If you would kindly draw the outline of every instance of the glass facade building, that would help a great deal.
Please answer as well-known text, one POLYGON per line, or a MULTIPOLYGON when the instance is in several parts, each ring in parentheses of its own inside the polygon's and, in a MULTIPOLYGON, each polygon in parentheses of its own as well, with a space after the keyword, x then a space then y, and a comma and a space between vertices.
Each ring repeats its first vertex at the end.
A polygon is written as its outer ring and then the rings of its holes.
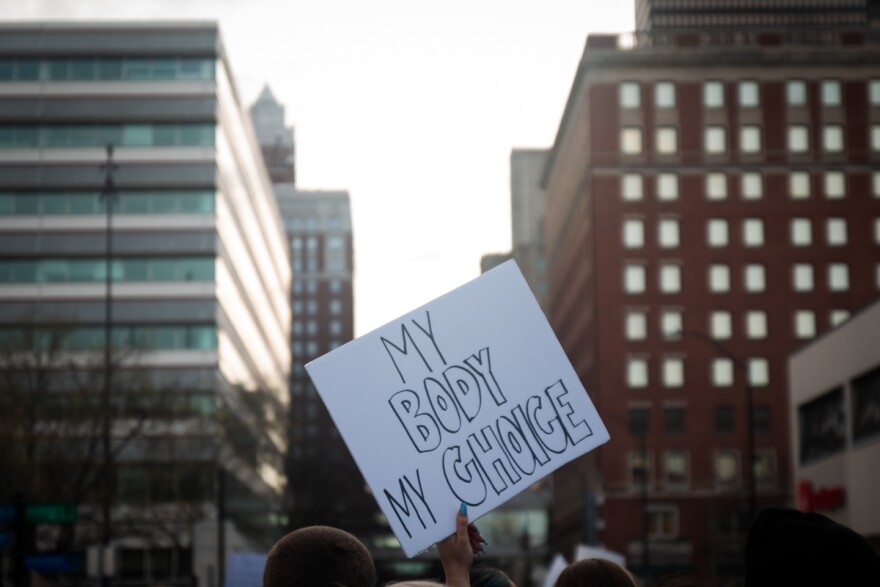
MULTIPOLYGON (((291 265, 283 226, 253 127, 239 100, 217 24, 209 23, 96 23, 8 24, 0 27, 0 346, 21 353, 44 348, 57 338, 60 351, 101 355, 105 339, 105 283, 109 267, 112 289, 110 341, 131 356, 126 365, 161 396, 145 418, 162 418, 162 423, 124 443, 114 458, 112 564, 115 580, 138 580, 215 587, 223 574, 216 544, 218 524, 223 524, 227 550, 266 550, 278 536, 284 481, 283 462, 290 365, 291 265), (122 524, 119 516, 136 510, 152 520, 185 502, 190 513, 171 518, 165 531, 175 537, 174 546, 139 527, 136 515, 122 524), (112 260, 107 263, 107 212, 102 190, 108 144, 113 146, 112 260)), ((83 551, 96 534, 86 527, 95 517, 81 514, 75 547, 83 551)), ((126 377, 113 378, 111 395, 121 395, 126 377)), ((68 398, 54 397, 63 413, 68 398)), ((97 504, 81 504, 82 513, 97 504)))

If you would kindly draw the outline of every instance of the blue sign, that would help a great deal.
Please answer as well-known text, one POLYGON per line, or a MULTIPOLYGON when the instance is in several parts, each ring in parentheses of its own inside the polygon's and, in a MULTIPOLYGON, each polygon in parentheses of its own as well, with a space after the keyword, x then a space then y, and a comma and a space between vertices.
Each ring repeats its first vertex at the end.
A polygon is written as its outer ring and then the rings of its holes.
POLYGON ((27 570, 43 572, 74 573, 78 573, 82 568, 82 561, 80 555, 70 554, 42 554, 38 555, 31 555, 24 558, 24 566, 27 570))

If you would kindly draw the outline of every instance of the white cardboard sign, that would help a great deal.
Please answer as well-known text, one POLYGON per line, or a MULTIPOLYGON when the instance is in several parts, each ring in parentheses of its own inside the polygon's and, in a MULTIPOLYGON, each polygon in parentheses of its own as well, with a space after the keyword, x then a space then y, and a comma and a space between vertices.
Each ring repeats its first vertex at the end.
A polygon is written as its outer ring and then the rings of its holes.
POLYGON ((466 284, 393 321, 307 364, 306 369, 407 556, 411 557, 454 532, 454 513, 462 502, 467 503, 472 522, 564 464, 609 440, 609 435, 516 264, 510 260, 466 284))

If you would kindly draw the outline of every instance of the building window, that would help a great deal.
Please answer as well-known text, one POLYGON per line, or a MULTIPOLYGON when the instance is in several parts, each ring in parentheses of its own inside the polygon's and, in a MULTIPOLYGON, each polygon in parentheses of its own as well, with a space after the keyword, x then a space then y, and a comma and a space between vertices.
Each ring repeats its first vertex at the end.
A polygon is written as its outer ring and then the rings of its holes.
POLYGON ((621 108, 627 109, 631 109, 640 107, 640 86, 638 82, 632 81, 626 81, 619 84, 619 103, 621 108))
POLYGON ((814 312, 810 310, 798 310, 794 312, 795 330, 795 336, 799 339, 808 339, 814 337, 816 333, 816 325, 814 312))
POLYGON ((766 284, 765 269, 763 265, 759 264, 747 264, 744 268, 744 273, 745 291, 752 293, 763 292, 766 288, 766 284))
POLYGON ((644 222, 640 219, 625 219, 623 222, 623 246, 627 248, 640 248, 644 246, 644 222))
POLYGON ((674 107, 676 103, 675 84, 670 81, 660 81, 655 84, 655 106, 659 109, 670 108, 674 107))
POLYGON ((849 280, 848 265, 844 263, 831 263, 828 267, 828 285, 830 290, 836 292, 847 291, 849 288, 849 280))
POLYGON ((649 539, 654 540, 667 540, 679 538, 679 517, 678 508, 673 505, 653 503, 648 505, 647 512, 647 534, 649 539))
POLYGON ((753 464, 753 472, 755 476, 756 483, 763 485, 775 485, 777 477, 776 454, 774 449, 763 448, 755 450, 755 460, 753 464))
POLYGON ((839 80, 822 80, 820 90, 821 105, 829 107, 840 106, 841 104, 841 86, 839 80))
POLYGON ((630 263, 625 265, 624 270, 624 289, 626 293, 635 294, 645 292, 646 284, 646 270, 645 266, 641 264, 630 263))
POLYGON ((770 406, 764 405, 755 405, 752 412, 753 418, 753 426, 756 433, 763 434, 770 434, 772 427, 771 410, 770 406))
POLYGON ((662 362, 662 380, 664 387, 671 387, 669 388, 681 387, 684 383, 684 370, 683 359, 679 357, 665 357, 662 362))
POLYGON ((845 309, 831 309, 829 316, 829 322, 831 327, 835 327, 839 325, 849 319, 850 315, 850 311, 845 309))
POLYGON ((880 245, 880 218, 875 218, 874 223, 874 240, 876 244, 880 245))
POLYGON ((872 174, 872 193, 874 198, 880 198, 880 171, 874 171, 872 174))
POLYGON ((335 319, 329 321, 328 327, 328 331, 331 336, 340 336, 342 333, 342 323, 339 319, 335 319))
POLYGON ((750 80, 739 81, 738 90, 739 106, 742 108, 746 108, 757 107, 759 104, 759 86, 757 81, 750 80))
POLYGON ((847 244, 847 226, 845 218, 828 218, 826 221, 826 241, 829 246, 842 246, 847 244))
POLYGON ((644 340, 647 336, 647 312, 640 310, 628 310, 625 315, 625 333, 627 340, 644 340))
POLYGON ((713 219, 709 219, 707 223, 707 242, 710 247, 723 247, 728 245, 729 239, 728 220, 715 218, 713 219))
POLYGON ((722 293, 730 291, 730 268, 728 265, 718 264, 712 264, 709 268, 709 290, 714 293, 722 293))
POLYGON ((786 101, 789 106, 802 106, 806 105, 806 83, 802 80, 788 80, 786 84, 786 101))
POLYGON ((715 465, 716 487, 723 490, 730 490, 738 488, 739 484, 739 472, 740 468, 738 451, 730 449, 721 449, 715 452, 715 465))
POLYGON ((678 339, 683 328, 683 322, 682 311, 674 309, 662 309, 660 315, 660 325, 661 335, 667 339, 678 339))
POLYGON ((704 131, 704 148, 707 153, 712 154, 723 154, 726 150, 726 129, 722 126, 707 126, 704 131))
POLYGON ((754 340, 766 338, 768 333, 767 328, 767 313, 759 310, 747 311, 745 318, 746 322, 746 334, 747 338, 754 340))
POLYGON ((665 154, 673 154, 677 152, 677 130, 673 127, 657 127, 655 134, 655 146, 658 153, 665 154))
POLYGON ((789 194, 792 199, 804 199, 809 198, 811 190, 810 189, 810 177, 808 172, 804 171, 794 171, 789 173, 789 194))
POLYGON ((868 84, 868 93, 869 103, 874 106, 880 105, 880 79, 871 79, 868 84))
POLYGON ((664 457, 664 465, 665 483, 667 487, 686 487, 689 481, 687 451, 679 449, 665 450, 664 457))
POLYGON ((662 173, 657 175, 657 196, 658 200, 665 201, 676 200, 679 195, 679 180, 677 175, 672 173, 662 173))
POLYGON ((660 287, 660 291, 664 293, 678 293, 681 289, 681 266, 676 263, 661 263, 659 269, 660 287))
POLYGON ((800 463, 804 465, 843 451, 846 445, 846 433, 844 407, 844 394, 842 388, 836 388, 809 402, 798 407, 798 421, 800 446, 799 451, 800 463))
POLYGON ((682 406, 666 406, 664 409, 664 414, 665 432, 669 435, 674 435, 683 434, 685 431, 685 421, 686 409, 682 406))
POLYGON ((876 368, 871 371, 859 377, 852 382, 852 409, 853 416, 852 431, 853 441, 856 442, 880 436, 880 420, 877 416, 880 412, 880 368, 876 368))
POLYGON ((642 132, 640 128, 634 127, 626 127, 621 130, 620 143, 621 141, 621 153, 629 155, 642 153, 642 132))
POLYGON ((750 218, 743 221, 743 242, 746 247, 756 247, 764 245, 764 239, 763 220, 759 219, 750 218))
POLYGON ((716 387, 730 387, 733 383, 733 371, 734 365, 732 360, 728 358, 713 358, 711 366, 711 374, 712 384, 716 387))
POLYGON ((631 388, 645 388, 648 384, 648 361, 644 358, 636 358, 632 357, 627 360, 627 385, 631 388))
POLYGON ((718 340, 725 340, 731 338, 732 334, 732 326, 731 313, 728 311, 712 311, 709 317, 709 330, 712 338, 718 340))
POLYGON ((735 428, 734 421, 734 411, 732 406, 724 405, 720 406, 715 406, 714 413, 715 432, 720 435, 731 434, 733 433, 735 428))
POLYGON ((722 200, 727 198, 727 179, 725 173, 715 172, 706 174, 706 183, 705 185, 706 197, 711 200, 722 200))
POLYGON ((792 286, 794 291, 799 292, 808 292, 814 290, 814 274, 812 265, 804 263, 798 263, 793 265, 792 272, 792 286))
POLYGON ((672 218, 660 218, 658 226, 658 236, 659 246, 662 248, 674 248, 679 246, 679 223, 678 219, 672 218))
POLYGON ((707 108, 719 108, 724 106, 724 84, 720 81, 706 81, 703 85, 703 105, 707 108))
POLYGON ((622 175, 621 182, 621 189, 623 201, 638 201, 643 199, 643 179, 640 174, 628 173, 622 175))
POLYGON ((824 176, 824 185, 826 198, 831 199, 842 199, 845 195, 845 177, 843 172, 839 171, 827 171, 824 176))
POLYGON ((741 194, 744 200, 760 200, 763 196, 763 185, 761 173, 749 172, 743 174, 741 177, 741 194))
POLYGON ((758 126, 750 125, 740 127, 740 150, 744 153, 758 153, 761 149, 761 138, 760 129, 758 126))
POLYGON ((650 475, 648 456, 643 450, 634 450, 629 452, 629 467, 631 483, 632 487, 637 488, 642 487, 647 483, 650 475))
POLYGON ((769 363, 768 359, 761 357, 749 359, 747 365, 750 384, 755 387, 763 387, 769 385, 769 363))
POLYGON ((838 153, 843 151, 843 128, 839 125, 824 125, 822 131, 822 140, 823 150, 827 153, 838 153))
POLYGON ((812 243, 811 226, 811 220, 808 218, 793 218, 790 222, 790 234, 791 244, 794 246, 808 246, 812 243))
POLYGON ((787 140, 788 138, 788 151, 794 153, 804 153, 808 151, 809 145, 808 128, 804 125, 790 125, 788 128, 787 140))
POLYGON ((628 408, 628 421, 629 433, 635 437, 641 437, 646 435, 649 427, 650 409, 650 405, 635 405, 628 408))
POLYGON ((870 135, 870 143, 872 151, 880 151, 880 125, 875 124, 871 126, 870 135))

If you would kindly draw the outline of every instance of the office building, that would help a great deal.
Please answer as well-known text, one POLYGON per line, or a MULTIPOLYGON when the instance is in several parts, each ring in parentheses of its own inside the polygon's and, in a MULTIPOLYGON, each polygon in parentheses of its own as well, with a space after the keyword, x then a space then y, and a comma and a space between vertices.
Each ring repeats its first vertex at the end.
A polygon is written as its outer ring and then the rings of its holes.
MULTIPOLYGON (((162 393, 159 409, 140 415, 119 412, 111 431, 114 448, 110 548, 103 567, 114 583, 219 586, 226 550, 266 550, 278 536, 283 488, 284 416, 288 403, 289 344, 291 267, 284 231, 253 128, 240 103, 220 33, 215 23, 76 22, 0 24, 0 340, 15 352, 36 352, 45 332, 60 331, 60 350, 75 357, 103 355, 105 326, 110 326, 113 346, 128 356, 126 364, 116 366, 109 391, 114 406, 126 397, 123 373, 136 373, 154 393, 162 393), (108 144, 113 146, 111 314, 105 313, 108 214, 102 197, 108 144), (146 421, 130 439, 132 421, 146 421)), ((80 554, 100 541, 100 501, 93 492, 80 504, 72 550, 80 554)), ((63 412, 75 396, 61 393, 55 399, 63 412)), ((70 454, 87 439, 69 438, 70 454)))
POLYGON ((793 481, 796 507, 804 511, 817 511, 851 528, 880 547, 880 513, 874 500, 880 492, 880 474, 875 465, 880 459, 880 328, 880 299, 835 328, 795 351, 789 358, 789 416, 792 423, 793 481))
POLYGON ((510 158, 511 187, 512 253, 538 301, 542 303, 547 290, 546 275, 546 259, 544 255, 544 240, 543 225, 545 213, 545 196, 541 182, 549 151, 545 149, 513 149, 510 158))
POLYGON ((612 441, 554 475, 554 543, 567 557, 578 542, 598 543, 623 554, 636 573, 655 576, 680 569, 722 577, 740 576, 744 535, 754 508, 771 503, 793 503, 787 354, 846 319, 880 294, 880 45, 869 29, 832 30, 820 38, 804 36, 799 28, 741 29, 728 36, 697 30, 658 33, 654 43, 646 32, 634 46, 627 35, 590 35, 543 175, 546 192, 545 253, 549 264, 546 306, 550 322, 610 431, 612 441))
POLYGON ((880 5, 876 0, 649 0, 635 0, 636 28, 641 31, 679 31, 686 29, 774 28, 783 27, 820 28, 835 27, 863 27, 868 25, 872 18, 877 18, 880 5))
POLYGON ((286 125, 285 118, 285 108, 274 96, 267 84, 254 104, 250 107, 250 114, 262 153, 264 162, 273 184, 279 183, 296 184, 295 167, 295 152, 294 129, 286 125))

